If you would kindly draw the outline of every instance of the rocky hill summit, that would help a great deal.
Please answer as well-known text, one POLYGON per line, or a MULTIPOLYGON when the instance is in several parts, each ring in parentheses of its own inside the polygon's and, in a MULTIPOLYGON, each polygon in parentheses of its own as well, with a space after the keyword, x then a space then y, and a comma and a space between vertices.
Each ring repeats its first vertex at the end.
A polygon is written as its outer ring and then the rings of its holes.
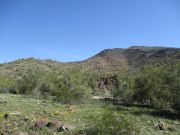
POLYGON ((95 70, 109 72, 114 72, 122 70, 137 69, 139 69, 145 66, 146 65, 156 65, 171 61, 171 62, 174 61, 180 60, 180 49, 176 48, 158 47, 152 47, 136 46, 132 46, 132 47, 125 49, 118 48, 110 49, 106 49, 102 51, 96 55, 86 60, 81 62, 85 67, 91 69, 91 70, 95 70))

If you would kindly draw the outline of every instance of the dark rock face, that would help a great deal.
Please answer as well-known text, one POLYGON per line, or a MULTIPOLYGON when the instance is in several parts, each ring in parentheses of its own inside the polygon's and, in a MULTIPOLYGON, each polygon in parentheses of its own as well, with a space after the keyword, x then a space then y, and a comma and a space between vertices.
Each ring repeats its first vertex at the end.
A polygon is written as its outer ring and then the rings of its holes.
POLYGON ((99 90, 106 91, 110 91, 114 88, 112 87, 116 87, 118 83, 117 76, 111 76, 107 77, 103 77, 97 80, 97 87, 99 90))
POLYGON ((134 49, 130 48, 125 50, 125 54, 130 67, 133 68, 141 68, 146 65, 156 65, 160 63, 164 63, 169 61, 172 60, 180 60, 180 49, 168 48, 149 48, 149 50, 146 46, 146 48, 134 49))

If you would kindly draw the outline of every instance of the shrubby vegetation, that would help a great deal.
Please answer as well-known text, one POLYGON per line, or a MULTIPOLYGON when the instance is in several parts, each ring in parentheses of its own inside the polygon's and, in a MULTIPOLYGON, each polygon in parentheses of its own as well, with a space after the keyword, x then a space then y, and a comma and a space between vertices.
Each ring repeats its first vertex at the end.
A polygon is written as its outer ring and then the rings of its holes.
POLYGON ((89 83, 89 78, 86 77, 84 73, 77 69, 69 69, 65 70, 62 72, 44 71, 38 68, 31 68, 26 70, 22 75, 15 80, 9 77, 1 76, 0 79, 0 88, 1 92, 8 92, 27 95, 27 96, 31 96, 47 98, 49 96, 53 96, 57 100, 63 103, 68 103, 72 104, 77 103, 81 103, 86 102, 89 98, 92 90, 88 83, 89 83))
POLYGON ((90 119, 89 125, 86 131, 87 135, 123 135, 138 134, 139 132, 139 130, 133 122, 128 119, 123 115, 121 115, 117 113, 110 111, 105 111, 105 112, 101 114, 97 117, 96 118, 92 116, 90 119))
POLYGON ((71 69, 60 73, 51 73, 44 76, 44 82, 46 82, 47 86, 51 90, 51 94, 56 97, 57 100, 62 102, 63 103, 79 103, 86 102, 87 99, 89 99, 91 91, 91 88, 88 86, 87 81, 84 74, 79 70, 77 69, 71 69), (48 83, 49 82, 51 83, 48 83))
POLYGON ((1 75, 0 76, 0 93, 5 93, 9 92, 12 93, 16 93, 15 90, 15 80, 13 78, 1 75))
POLYGON ((16 92, 19 94, 31 95, 35 95, 35 90, 38 86, 39 84, 39 80, 40 80, 43 73, 40 69, 36 68, 31 68, 33 69, 27 69, 26 72, 24 72, 22 76, 17 79, 16 84, 16 92))
POLYGON ((180 63, 179 63, 175 65, 171 64, 168 64, 157 67, 148 66, 143 68, 139 74, 135 76, 131 75, 127 73, 120 73, 118 76, 118 86, 113 92, 114 97, 118 99, 122 99, 129 103, 132 103, 137 102, 141 104, 145 104, 153 107, 157 109, 168 110, 174 109, 175 110, 179 112, 180 112, 180 63))
POLYGON ((147 103, 155 108, 160 109, 167 109, 165 110, 174 109, 180 111, 180 65, 178 64, 176 65, 167 65, 160 67, 147 67, 143 69, 140 75, 136 78, 135 83, 135 88, 134 99, 142 103, 146 102, 147 103))
POLYGON ((128 73, 126 72, 122 72, 118 74, 117 77, 117 86, 113 89, 112 93, 114 97, 118 100, 123 100, 123 101, 128 103, 131 102, 132 102, 132 98, 134 91, 134 77, 128 73))
MULTIPOLYGON (((96 72, 84 72, 78 69, 74 68, 53 71, 51 70, 43 70, 39 67, 30 67, 18 77, 13 77, 2 75, 0 75, 0 92, 7 92, 27 95, 46 98, 52 96, 57 100, 63 103, 67 103, 71 104, 78 103, 83 103, 87 101, 92 93, 97 93, 97 79, 103 75, 96 72)), ((180 63, 174 64, 170 64, 163 65, 156 67, 149 66, 145 67, 137 74, 133 75, 128 72, 120 73, 117 74, 117 84, 112 92, 113 96, 118 100, 121 100, 127 103, 132 103, 136 102, 140 104, 145 104, 153 107, 158 109, 169 110, 173 109, 180 112, 180 63)))

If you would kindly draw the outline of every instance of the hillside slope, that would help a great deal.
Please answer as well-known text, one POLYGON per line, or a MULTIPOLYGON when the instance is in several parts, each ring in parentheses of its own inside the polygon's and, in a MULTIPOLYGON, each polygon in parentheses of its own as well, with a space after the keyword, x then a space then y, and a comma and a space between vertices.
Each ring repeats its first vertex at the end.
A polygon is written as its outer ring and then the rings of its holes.
POLYGON ((180 49, 178 48, 153 47, 134 46, 126 49, 114 48, 116 49, 106 49, 102 51, 94 56, 88 59, 83 61, 75 62, 63 63, 50 60, 39 60, 32 58, 23 59, 3 64, 0 64, 0 74, 4 74, 8 75, 19 76, 24 71, 33 67, 36 67, 46 71, 54 70, 53 71, 59 70, 57 71, 62 70, 66 68, 75 68, 73 67, 79 68, 85 71, 94 71, 110 73, 114 73, 120 71, 132 70, 136 70, 141 68, 146 65, 159 65, 163 63, 168 62, 179 61, 180 59, 180 49))
POLYGON ((110 73, 119 71, 134 70, 140 69, 146 65, 159 65, 163 63, 168 62, 179 61, 180 59, 180 49, 176 48, 155 47, 154 47, 153 47, 134 46, 126 49, 114 48, 116 49, 106 49, 102 51, 96 55, 84 61, 71 63, 67 63, 70 65, 75 65, 85 70, 93 70, 105 72, 110 72, 110 73))

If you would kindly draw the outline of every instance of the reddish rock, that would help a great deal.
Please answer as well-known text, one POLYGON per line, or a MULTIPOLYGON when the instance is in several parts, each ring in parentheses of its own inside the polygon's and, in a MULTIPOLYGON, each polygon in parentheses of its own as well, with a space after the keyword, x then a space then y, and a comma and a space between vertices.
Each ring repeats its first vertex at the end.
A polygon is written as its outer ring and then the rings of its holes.
POLYGON ((48 120, 46 119, 40 119, 36 121, 35 126, 37 128, 41 128, 47 125, 48 124, 48 120))
POLYGON ((53 121, 49 121, 46 126, 50 128, 57 128, 61 126, 63 124, 60 122, 55 120, 53 121))

